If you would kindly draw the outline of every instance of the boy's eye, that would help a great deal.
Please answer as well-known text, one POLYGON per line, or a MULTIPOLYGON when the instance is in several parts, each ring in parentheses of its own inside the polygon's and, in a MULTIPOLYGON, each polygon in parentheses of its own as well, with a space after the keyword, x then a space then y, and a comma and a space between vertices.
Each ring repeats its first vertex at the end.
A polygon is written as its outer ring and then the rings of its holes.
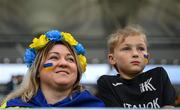
POLYGON ((125 47, 120 50, 130 50, 132 48, 128 47, 125 47))
POLYGON ((138 49, 142 51, 146 50, 145 49, 144 47, 139 47, 138 49))

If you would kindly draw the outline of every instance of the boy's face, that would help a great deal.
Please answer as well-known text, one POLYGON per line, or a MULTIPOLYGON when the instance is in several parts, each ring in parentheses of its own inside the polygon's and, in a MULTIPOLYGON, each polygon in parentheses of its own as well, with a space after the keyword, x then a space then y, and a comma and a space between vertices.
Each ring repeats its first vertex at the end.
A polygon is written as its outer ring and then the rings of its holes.
POLYGON ((132 78, 134 77, 143 70, 147 62, 145 62, 144 54, 145 55, 147 55, 147 43, 146 45, 144 37, 140 36, 129 36, 125 38, 124 42, 118 44, 115 48, 113 53, 111 54, 109 54, 109 60, 110 64, 115 65, 117 65, 116 66, 118 70, 121 75, 126 77, 127 78, 132 78))

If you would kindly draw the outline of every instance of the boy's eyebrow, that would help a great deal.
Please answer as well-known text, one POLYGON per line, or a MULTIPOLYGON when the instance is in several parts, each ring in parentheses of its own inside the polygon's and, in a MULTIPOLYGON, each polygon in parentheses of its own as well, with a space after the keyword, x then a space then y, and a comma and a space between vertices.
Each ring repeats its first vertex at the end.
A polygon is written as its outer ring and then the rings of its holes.
POLYGON ((141 43, 139 44, 137 45, 139 46, 145 46, 145 44, 141 43))
POLYGON ((122 45, 131 45, 126 43, 124 44, 122 45))
POLYGON ((130 44, 123 44, 123 46, 133 46, 130 44))
MULTIPOLYGON (((139 46, 145 46, 145 44, 141 43, 135 45, 139 46)), ((126 46, 132 46, 132 44, 123 44, 126 46)))

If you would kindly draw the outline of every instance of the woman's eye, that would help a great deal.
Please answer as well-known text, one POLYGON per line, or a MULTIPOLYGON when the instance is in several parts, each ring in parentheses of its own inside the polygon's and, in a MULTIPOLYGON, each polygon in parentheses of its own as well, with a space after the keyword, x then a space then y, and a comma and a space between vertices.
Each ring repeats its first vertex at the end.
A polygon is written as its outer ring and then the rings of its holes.
POLYGON ((74 58, 72 57, 68 57, 67 60, 71 62, 75 62, 74 58))
POLYGON ((51 60, 52 59, 53 60, 57 60, 59 58, 56 56, 52 56, 48 58, 51 60))

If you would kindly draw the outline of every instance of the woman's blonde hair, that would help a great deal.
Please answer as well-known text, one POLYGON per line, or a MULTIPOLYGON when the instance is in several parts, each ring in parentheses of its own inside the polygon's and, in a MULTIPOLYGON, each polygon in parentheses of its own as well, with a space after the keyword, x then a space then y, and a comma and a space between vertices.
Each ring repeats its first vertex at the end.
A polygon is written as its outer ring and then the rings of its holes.
POLYGON ((116 32, 110 35, 108 41, 108 45, 109 53, 113 53, 116 46, 121 43, 124 42, 125 38, 131 36, 136 36, 136 35, 144 37, 145 41, 145 42, 148 46, 146 35, 145 32, 141 26, 137 25, 129 25, 124 28, 117 29, 116 32))
POLYGON ((71 93, 75 91, 80 91, 82 90, 82 86, 80 85, 80 81, 82 74, 82 70, 80 66, 80 61, 79 63, 78 57, 73 47, 70 46, 67 42, 61 41, 59 42, 49 42, 43 49, 39 50, 36 57, 34 62, 27 72, 27 73, 24 78, 22 83, 19 88, 14 91, 8 95, 7 96, 4 100, 7 101, 14 98, 19 97, 25 102, 31 101, 29 100, 36 94, 38 90, 40 85, 39 70, 40 64, 41 66, 44 61, 47 56, 47 54, 54 45, 58 44, 62 44, 66 46, 70 51, 75 58, 76 63, 78 71, 78 75, 75 84, 73 86, 71 93))

